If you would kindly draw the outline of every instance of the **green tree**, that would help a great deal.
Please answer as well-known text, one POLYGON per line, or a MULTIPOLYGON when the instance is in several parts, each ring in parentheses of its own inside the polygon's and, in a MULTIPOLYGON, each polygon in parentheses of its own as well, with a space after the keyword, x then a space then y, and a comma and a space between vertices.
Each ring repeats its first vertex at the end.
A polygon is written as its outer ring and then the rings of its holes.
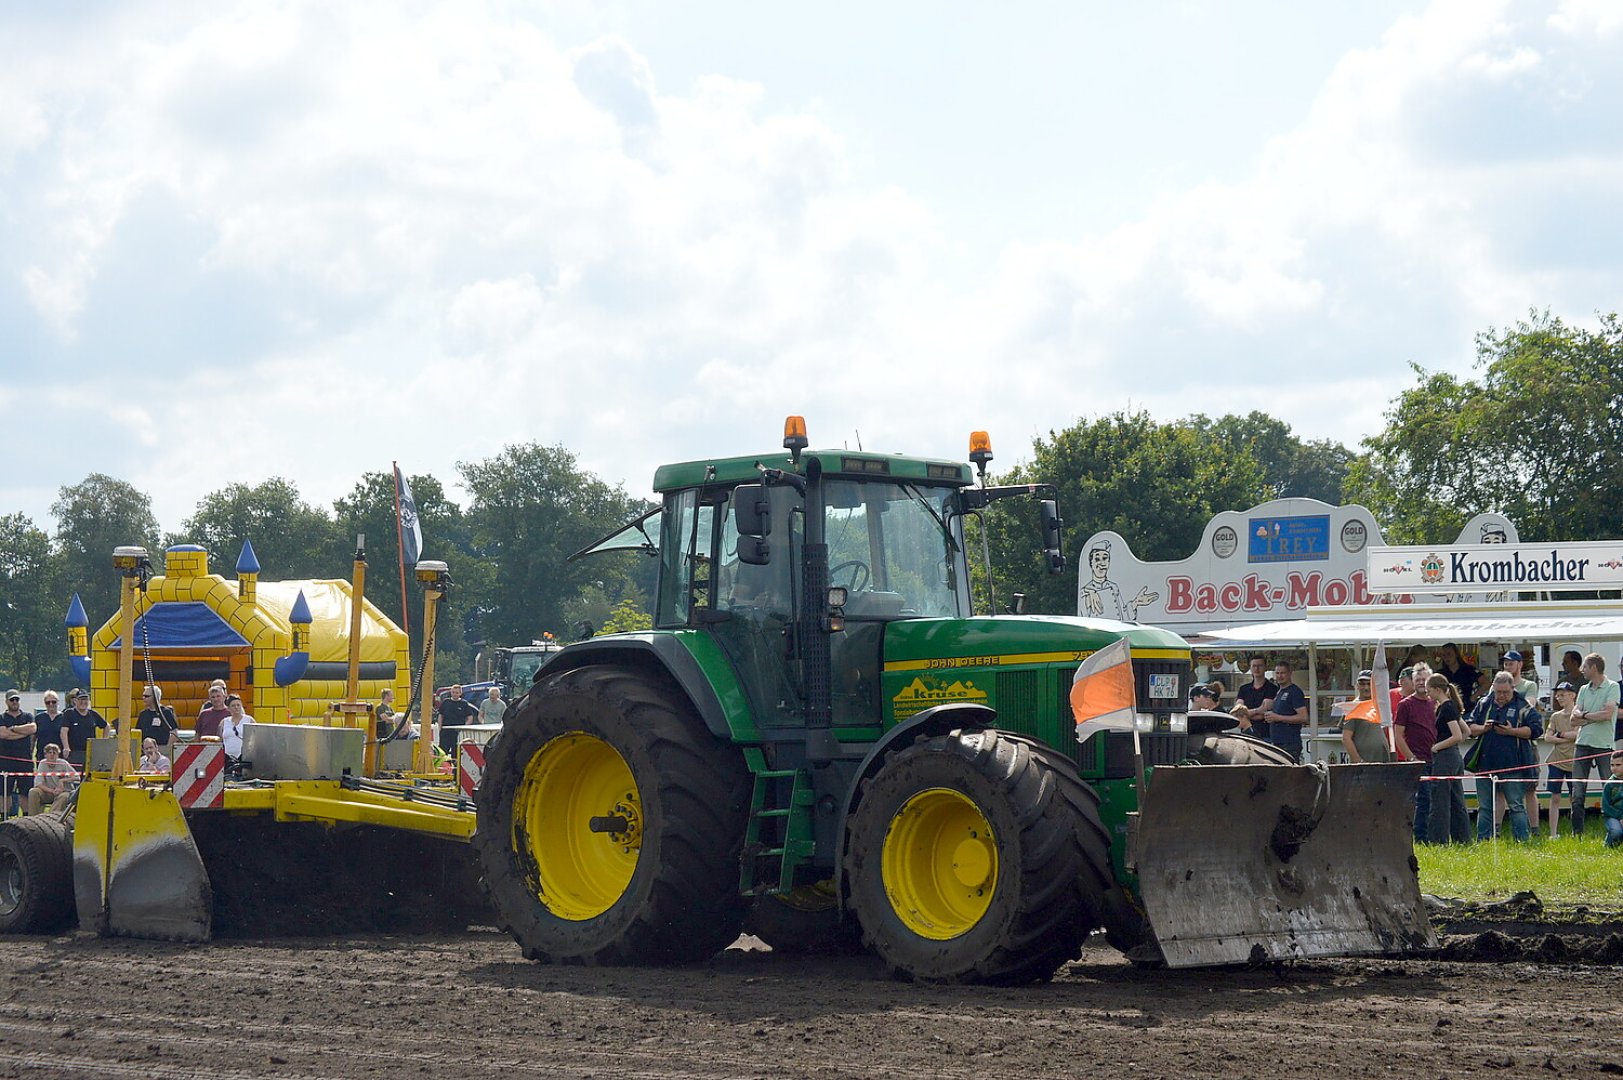
POLYGON ((1476 512, 1499 511, 1513 519, 1523 540, 1585 540, 1615 537, 1618 505, 1623 501, 1623 327, 1616 314, 1601 315, 1598 330, 1571 327, 1547 312, 1535 312, 1509 329, 1484 331, 1477 339, 1478 379, 1463 379, 1414 367, 1417 384, 1402 393, 1387 413, 1384 432, 1364 441, 1368 454, 1353 466, 1347 482, 1348 493, 1372 508, 1390 543, 1446 542, 1476 512))
POLYGON ((651 614, 639 607, 636 600, 629 598, 620 602, 602 624, 597 633, 602 634, 647 630, 652 629, 653 621, 651 614))
POLYGON ((1312 498, 1334 505, 1340 504, 1343 481, 1355 455, 1345 447, 1330 440, 1301 441, 1284 421, 1255 410, 1245 416, 1225 415, 1213 421, 1199 414, 1190 421, 1190 427, 1216 440, 1219 446, 1232 455, 1246 454, 1255 459, 1263 469, 1267 498, 1312 498))
POLYGON ((65 612, 69 593, 78 591, 89 615, 92 633, 119 605, 120 580, 112 565, 112 553, 117 546, 138 545, 147 548, 157 562, 159 535, 149 496, 125 482, 94 472, 78 484, 61 488, 51 511, 57 523, 55 538, 61 566, 61 602, 65 612))
POLYGON ((569 562, 567 557, 637 515, 644 507, 641 502, 579 467, 576 456, 562 446, 510 445, 494 458, 458 464, 464 486, 473 494, 468 513, 475 550, 492 564, 493 585, 487 610, 483 611, 485 639, 492 643, 528 642, 551 630, 567 640, 567 612, 588 585, 600 582, 610 597, 619 600, 632 568, 620 571, 602 558, 569 562))
POLYGON ((354 537, 343 537, 326 511, 303 502, 294 483, 276 476, 253 486, 235 482, 204 497, 173 541, 201 545, 209 550, 212 571, 230 577, 245 541, 251 541, 267 580, 339 577, 349 577, 354 537))
MULTIPOLYGON (((1040 528, 1036 507, 1026 500, 1007 500, 993 505, 985 516, 1000 606, 1016 591, 1026 594, 1028 612, 1075 614, 1077 553, 1082 542, 1094 532, 1109 529, 1123 535, 1141 560, 1183 559, 1195 550, 1207 520, 1217 511, 1252 505, 1270 495, 1265 469, 1247 445, 1226 443, 1212 435, 1209 426, 1190 422, 1158 423, 1144 411, 1118 413, 1074 425, 1035 441, 1031 461, 998 478, 998 482, 1054 484, 1066 523, 1064 531, 1065 571, 1057 576, 1046 573, 1040 558, 1040 528)), ((978 534, 970 529, 971 563, 981 555, 978 534)))
POLYGON ((59 567, 49 536, 24 515, 20 513, 0 517, 0 676, 7 686, 36 687, 49 678, 62 679, 67 676, 66 649, 62 626, 67 604, 58 587, 59 567))

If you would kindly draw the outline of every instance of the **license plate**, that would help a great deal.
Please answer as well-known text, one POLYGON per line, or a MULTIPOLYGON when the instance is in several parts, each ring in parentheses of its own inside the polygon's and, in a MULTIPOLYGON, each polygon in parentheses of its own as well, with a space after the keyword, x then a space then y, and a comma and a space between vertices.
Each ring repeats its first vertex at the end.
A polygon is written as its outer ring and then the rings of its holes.
POLYGON ((1149 695, 1151 699, 1166 700, 1176 700, 1179 695, 1179 676, 1175 674, 1151 674, 1149 678, 1149 695))

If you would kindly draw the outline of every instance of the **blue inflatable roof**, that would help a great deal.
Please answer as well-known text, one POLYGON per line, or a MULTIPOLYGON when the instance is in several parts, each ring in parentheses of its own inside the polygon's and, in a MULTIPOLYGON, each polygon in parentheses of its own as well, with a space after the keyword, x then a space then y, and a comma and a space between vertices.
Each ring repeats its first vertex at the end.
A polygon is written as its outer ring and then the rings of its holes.
MULTIPOLYGON (((243 647, 249 643, 206 604, 195 602, 164 602, 155 605, 136 620, 133 638, 135 647, 149 646, 154 649, 243 647)), ((113 641, 108 648, 121 647, 121 637, 113 641)))
POLYGON ((235 570, 239 575, 248 574, 258 574, 261 568, 250 541, 246 539, 235 570))

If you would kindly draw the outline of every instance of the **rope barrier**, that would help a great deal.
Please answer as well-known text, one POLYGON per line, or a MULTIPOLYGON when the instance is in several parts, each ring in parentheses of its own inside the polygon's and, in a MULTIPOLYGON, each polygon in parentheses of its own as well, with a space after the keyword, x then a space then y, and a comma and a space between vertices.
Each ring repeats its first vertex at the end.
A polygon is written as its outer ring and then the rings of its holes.
MULTIPOLYGON (((1467 774, 1448 776, 1422 775, 1420 781, 1464 779, 1468 775, 1472 777, 1485 776, 1495 776, 1499 774, 1518 772, 1531 769, 1536 769, 1549 762, 1536 762, 1529 764, 1515 765, 1493 770, 1481 770, 1467 774)), ((1610 748, 1595 754, 1571 758, 1567 764, 1575 764, 1578 760, 1586 761, 1601 758, 1610 759, 1615 751, 1610 748)), ((1563 766, 1558 763, 1555 767, 1559 768, 1563 766)))

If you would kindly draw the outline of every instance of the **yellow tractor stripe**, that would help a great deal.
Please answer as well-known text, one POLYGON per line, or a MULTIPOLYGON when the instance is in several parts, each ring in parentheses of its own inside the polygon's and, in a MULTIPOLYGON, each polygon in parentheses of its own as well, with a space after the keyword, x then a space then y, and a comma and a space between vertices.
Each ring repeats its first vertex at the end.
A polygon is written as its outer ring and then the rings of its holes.
MULTIPOLYGON (((896 672, 920 670, 948 670, 962 668, 1067 663, 1080 663, 1095 650, 1069 650, 1052 652, 989 655, 947 658, 889 661, 884 664, 885 672, 896 672)), ((1173 660, 1186 660, 1190 657, 1188 649, 1133 649, 1133 659, 1173 660)))

